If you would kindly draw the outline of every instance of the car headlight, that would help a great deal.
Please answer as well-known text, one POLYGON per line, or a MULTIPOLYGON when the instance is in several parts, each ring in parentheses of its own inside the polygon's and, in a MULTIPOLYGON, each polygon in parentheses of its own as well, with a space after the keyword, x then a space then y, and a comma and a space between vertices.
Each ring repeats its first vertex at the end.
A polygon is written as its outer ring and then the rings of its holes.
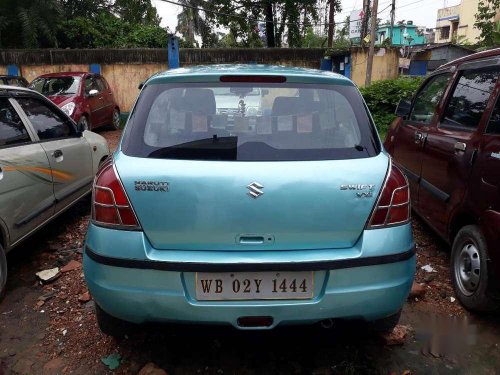
POLYGON ((62 111, 69 116, 70 116, 73 114, 75 107, 76 106, 74 102, 70 102, 61 107, 61 109, 62 111))

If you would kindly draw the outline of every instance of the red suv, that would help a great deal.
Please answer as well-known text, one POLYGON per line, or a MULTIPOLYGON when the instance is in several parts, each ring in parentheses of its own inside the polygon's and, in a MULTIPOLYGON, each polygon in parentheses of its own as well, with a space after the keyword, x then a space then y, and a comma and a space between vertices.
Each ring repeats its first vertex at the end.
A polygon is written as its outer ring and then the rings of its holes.
POLYGON ((451 265, 454 288, 459 299, 466 308, 476 311, 492 311, 500 307, 500 83, 500 48, 475 54, 446 64, 426 79, 412 100, 401 100, 396 113, 400 117, 392 123, 384 145, 396 162, 405 172, 410 183, 413 208, 439 235, 452 245, 451 265))
POLYGON ((120 127, 120 110, 109 85, 101 75, 91 73, 79 72, 68 72, 64 73, 54 73, 43 75, 37 78, 31 83, 30 88, 41 93, 46 96, 63 110, 68 115, 77 122, 81 130, 89 130, 104 125, 110 125, 116 129, 120 127))

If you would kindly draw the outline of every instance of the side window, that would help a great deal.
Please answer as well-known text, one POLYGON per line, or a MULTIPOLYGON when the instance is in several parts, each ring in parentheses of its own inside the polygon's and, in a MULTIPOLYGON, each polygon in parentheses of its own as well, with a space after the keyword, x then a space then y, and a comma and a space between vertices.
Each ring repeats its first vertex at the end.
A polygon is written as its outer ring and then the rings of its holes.
POLYGON ((42 140, 48 140, 68 137, 74 135, 75 131, 68 120, 40 100, 33 98, 17 98, 17 100, 26 114, 36 131, 41 141, 42 140))
POLYGON ((4 98, 0 98, 0 147, 26 143, 31 142, 31 140, 24 125, 8 99, 4 98))
POLYGON ((104 80, 100 77, 96 77, 97 84, 99 92, 102 92, 106 90, 107 88, 107 86, 104 80))
POLYGON ((99 88, 95 78, 93 77, 86 77, 85 80, 85 94, 87 95, 89 94, 91 90, 96 90, 100 92, 101 91, 100 88, 99 88))
POLYGON ((484 112, 488 101, 499 76, 499 70, 486 70, 476 71, 464 71, 461 75, 450 99, 445 109, 444 117, 442 122, 444 125, 460 127, 469 130, 473 130, 477 128, 484 112))
POLYGON ((500 135, 500 96, 499 96, 496 101, 496 105, 493 110, 487 127, 486 133, 500 135))
POLYGON ((445 91, 451 76, 450 74, 444 74, 433 77, 429 80, 421 91, 417 95, 415 99, 412 111, 409 117, 410 121, 420 122, 424 124, 430 123, 435 113, 438 104, 445 91))

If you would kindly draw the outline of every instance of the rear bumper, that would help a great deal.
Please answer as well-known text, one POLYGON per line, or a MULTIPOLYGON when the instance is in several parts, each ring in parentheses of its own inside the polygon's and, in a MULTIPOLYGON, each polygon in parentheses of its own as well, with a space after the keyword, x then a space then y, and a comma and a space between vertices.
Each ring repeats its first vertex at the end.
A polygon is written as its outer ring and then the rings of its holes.
POLYGON ((238 252, 186 251, 182 252, 168 251, 161 252, 148 248, 148 242, 141 232, 120 232, 122 236, 108 237, 118 231, 91 226, 88 233, 84 258, 84 271, 88 286, 97 304, 109 314, 121 319, 137 323, 154 322, 170 322, 220 324, 229 324, 238 328, 238 318, 245 316, 271 316, 273 320, 272 328, 278 325, 314 323, 329 318, 363 319, 369 321, 389 316, 400 310, 406 299, 412 284, 415 271, 415 258, 410 226, 365 231, 355 249, 332 249, 285 251, 238 252), (195 271, 223 272, 250 271, 314 270, 314 298, 310 300, 231 301, 197 301, 195 295, 195 271), (135 256, 127 255, 134 243, 143 250, 143 257, 136 249, 135 256), (384 251, 377 248, 387 245, 384 251), (123 242, 122 235, 129 238, 123 242), (101 242, 107 236, 109 241, 101 242), (357 252, 357 256, 352 256, 353 251, 357 252), (374 252, 366 249, 379 250, 374 252))

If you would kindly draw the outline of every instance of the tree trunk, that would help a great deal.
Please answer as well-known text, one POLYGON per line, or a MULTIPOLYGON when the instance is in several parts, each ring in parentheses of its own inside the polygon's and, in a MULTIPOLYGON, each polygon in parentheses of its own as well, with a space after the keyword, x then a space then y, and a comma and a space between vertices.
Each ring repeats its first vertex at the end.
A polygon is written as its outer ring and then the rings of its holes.
POLYGON ((333 41, 334 31, 335 23, 334 25, 335 6, 334 1, 336 0, 330 0, 329 3, 329 11, 328 32, 328 46, 329 48, 333 47, 333 41))
POLYGON ((274 26, 274 20, 273 13, 272 0, 266 0, 265 3, 265 7, 264 12, 265 10, 266 28, 266 33, 267 47, 271 48, 276 47, 275 39, 274 26))

